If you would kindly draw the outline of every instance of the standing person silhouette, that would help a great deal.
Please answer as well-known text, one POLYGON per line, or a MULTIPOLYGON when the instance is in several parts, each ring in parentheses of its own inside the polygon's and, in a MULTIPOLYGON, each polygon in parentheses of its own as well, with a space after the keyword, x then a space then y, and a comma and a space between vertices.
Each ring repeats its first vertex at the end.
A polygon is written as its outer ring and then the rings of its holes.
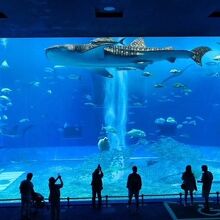
POLYGON ((92 189, 92 205, 94 209, 96 206, 96 194, 98 197, 98 208, 101 208, 102 204, 102 201, 101 192, 103 188, 103 186, 102 179, 104 175, 102 171, 102 169, 100 165, 100 163, 97 168, 96 168, 92 174, 92 183, 91 181, 92 189))
POLYGON ((202 179, 197 182, 202 182, 202 194, 204 198, 205 202, 204 207, 204 211, 209 212, 209 192, 210 194, 213 178, 212 172, 208 171, 208 166, 206 165, 202 165, 202 167, 201 167, 203 172, 202 177, 202 179))
POLYGON ((22 219, 26 219, 27 220, 31 219, 31 208, 32 202, 34 191, 34 186, 32 182, 31 182, 33 175, 32 173, 28 173, 26 177, 26 180, 23 180, 20 184, 20 188, 19 186, 21 197, 21 204, 22 202, 21 209, 21 215, 22 219))
POLYGON ((140 191, 142 186, 142 182, 141 178, 139 174, 137 174, 137 166, 134 166, 132 167, 133 173, 129 174, 127 181, 128 194, 129 198, 128 202, 129 208, 131 205, 131 201, 134 194, 136 201, 136 208, 140 207, 139 206, 139 191, 140 191))
POLYGON ((49 200, 51 207, 51 220, 59 220, 60 216, 60 190, 63 186, 63 181, 60 175, 57 175, 59 176, 55 179, 54 177, 50 177, 49 180, 49 189, 50 193, 49 196, 49 200), (58 179, 60 180, 60 184, 56 184, 56 183, 58 179))
POLYGON ((195 177, 193 173, 192 174, 192 170, 191 165, 187 165, 185 171, 182 175, 182 178, 183 182, 185 185, 184 192, 185 190, 185 204, 184 204, 186 207, 187 203, 187 199, 188 191, 190 192, 191 204, 192 206, 193 204, 193 191, 196 190, 197 192, 197 189, 195 177))

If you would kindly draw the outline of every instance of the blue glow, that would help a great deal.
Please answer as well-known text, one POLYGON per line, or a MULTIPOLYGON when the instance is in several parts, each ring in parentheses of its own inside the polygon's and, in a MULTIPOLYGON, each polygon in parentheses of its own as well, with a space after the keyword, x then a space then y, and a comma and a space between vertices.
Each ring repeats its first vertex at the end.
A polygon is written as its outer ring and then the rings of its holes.
MULTIPOLYGON (((201 164, 207 164, 214 175, 214 182, 212 191, 219 191, 219 185, 220 175, 219 171, 220 145, 219 133, 220 129, 220 91, 219 87, 220 79, 220 37, 177 38, 173 37, 163 38, 125 38, 123 44, 118 42, 121 38, 102 38, 95 41, 91 38, 68 38, 0 39, 0 187, 0 198, 19 197, 18 187, 26 172, 34 172, 33 182, 37 191, 48 197, 48 178, 60 173, 64 180, 63 197, 82 197, 91 195, 91 174, 99 162, 104 170, 104 184, 103 195, 127 195, 126 182, 132 166, 136 164, 143 180, 142 194, 169 193, 180 193, 181 175, 187 164, 191 164, 197 180, 201 175, 201 164), (96 144, 105 136, 109 138, 111 147, 109 151, 101 151, 96 144), (46 55, 44 50, 55 45, 70 45, 62 48, 63 54, 54 52, 56 47, 46 55), (82 44, 88 44, 85 50, 82 44), (53 59, 52 55, 56 56, 56 63, 53 59), (70 44, 81 44, 76 47, 70 44), (75 47, 76 53, 71 52, 75 47), (66 49, 71 50, 65 54, 66 49)), ((201 192, 200 184, 197 191, 201 192)))

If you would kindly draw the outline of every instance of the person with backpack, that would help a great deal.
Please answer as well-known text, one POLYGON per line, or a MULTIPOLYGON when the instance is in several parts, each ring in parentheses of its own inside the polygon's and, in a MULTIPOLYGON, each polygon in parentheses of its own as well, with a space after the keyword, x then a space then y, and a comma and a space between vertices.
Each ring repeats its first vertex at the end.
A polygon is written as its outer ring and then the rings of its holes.
POLYGON ((138 174, 137 173, 137 166, 133 166, 132 168, 133 172, 130 174, 129 175, 127 180, 128 196, 129 197, 128 204, 129 208, 131 206, 131 202, 133 195, 135 196, 136 204, 136 208, 140 207, 139 206, 139 191, 141 190, 142 184, 141 176, 138 174))
POLYGON ((34 191, 34 186, 32 182, 31 182, 33 175, 32 173, 28 173, 26 177, 26 180, 23 180, 20 184, 20 188, 19 186, 21 197, 21 213, 22 219, 26 219, 27 220, 31 219, 31 209, 33 197, 34 191))

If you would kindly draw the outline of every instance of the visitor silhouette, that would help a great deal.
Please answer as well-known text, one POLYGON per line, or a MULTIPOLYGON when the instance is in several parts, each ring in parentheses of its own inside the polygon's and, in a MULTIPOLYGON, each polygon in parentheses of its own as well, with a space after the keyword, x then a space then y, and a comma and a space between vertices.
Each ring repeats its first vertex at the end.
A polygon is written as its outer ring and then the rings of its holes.
POLYGON ((49 180, 49 190, 50 192, 49 196, 49 200, 51 208, 51 220, 59 220, 60 216, 60 190, 63 186, 63 181, 60 175, 57 175, 59 176, 55 179, 54 177, 50 177, 49 180), (56 184, 57 180, 60 180, 60 184, 56 184))
POLYGON ((198 182, 202 182, 202 194, 204 198, 205 201, 204 206, 204 210, 205 212, 209 212, 209 192, 210 194, 213 178, 213 174, 209 171, 208 170, 208 166, 203 164, 201 168, 203 172, 201 180, 198 180, 198 182))
POLYGON ((101 164, 99 164, 92 174, 92 183, 91 181, 92 188, 92 205, 94 209, 96 206, 96 194, 98 197, 98 208, 101 208, 102 204, 102 199, 101 192, 103 188, 103 186, 102 179, 104 175, 102 171, 102 169, 100 165, 101 164))
POLYGON ((193 204, 193 191, 196 190, 197 192, 197 189, 195 177, 192 171, 191 165, 187 165, 185 169, 185 172, 183 172, 182 177, 183 182, 182 187, 185 192, 185 201, 184 205, 187 206, 187 198, 188 192, 190 193, 191 203, 192 206, 193 204))
POLYGON ((28 173, 25 180, 23 180, 20 184, 20 188, 19 186, 21 197, 21 218, 24 219, 28 220, 31 219, 31 210, 32 202, 34 191, 34 186, 32 182, 31 182, 33 175, 32 173, 28 173))
POLYGON ((142 186, 142 182, 141 177, 138 173, 137 175, 137 166, 133 166, 132 168, 133 172, 130 174, 129 175, 127 181, 128 195, 129 199, 128 202, 129 208, 131 205, 131 201, 134 194, 136 201, 136 208, 140 207, 139 206, 139 192, 142 186))

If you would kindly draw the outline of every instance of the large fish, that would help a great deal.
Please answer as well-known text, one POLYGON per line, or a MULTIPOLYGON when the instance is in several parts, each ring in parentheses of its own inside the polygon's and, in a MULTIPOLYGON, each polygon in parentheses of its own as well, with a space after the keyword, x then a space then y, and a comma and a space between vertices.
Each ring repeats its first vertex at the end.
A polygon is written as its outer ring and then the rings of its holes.
POLYGON ((115 41, 111 38, 98 38, 93 40, 87 44, 75 44, 57 45, 50 47, 46 49, 46 54, 49 60, 51 60, 54 64, 89 68, 115 68, 128 70, 131 69, 144 69, 148 65, 158 61, 165 60, 173 63, 176 59, 183 58, 190 58, 194 60, 197 64, 201 65, 201 60, 204 54, 211 50, 209 47, 202 46, 194 49, 190 51, 186 50, 176 50, 171 47, 161 48, 156 48, 146 47, 145 43, 143 38, 139 38, 135 39, 132 43, 126 46, 122 44, 124 38, 119 42, 115 41))

